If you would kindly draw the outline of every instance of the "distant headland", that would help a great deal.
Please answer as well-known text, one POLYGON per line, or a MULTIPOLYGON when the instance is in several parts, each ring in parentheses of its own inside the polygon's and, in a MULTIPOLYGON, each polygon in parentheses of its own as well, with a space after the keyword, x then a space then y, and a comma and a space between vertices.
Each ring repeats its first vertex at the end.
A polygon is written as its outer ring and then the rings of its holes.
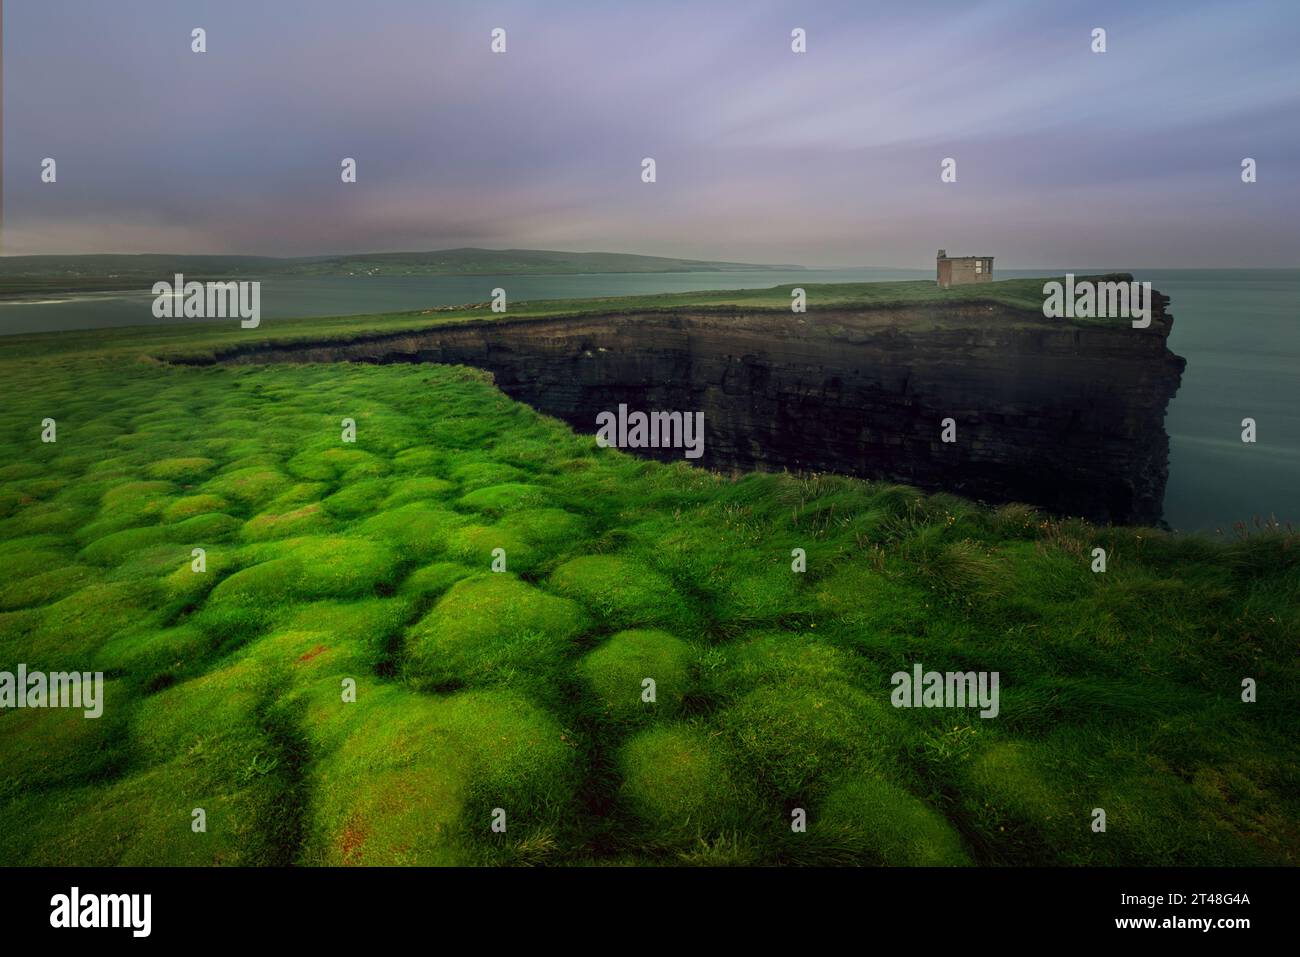
POLYGON ((698 260, 619 253, 513 249, 458 248, 432 251, 368 253, 287 258, 255 256, 140 254, 48 255, 0 257, 0 297, 76 292, 91 292, 149 288, 154 282, 179 271, 194 279, 346 277, 403 277, 475 275, 568 275, 598 273, 647 273, 803 270, 804 266, 785 264, 761 264, 698 260))

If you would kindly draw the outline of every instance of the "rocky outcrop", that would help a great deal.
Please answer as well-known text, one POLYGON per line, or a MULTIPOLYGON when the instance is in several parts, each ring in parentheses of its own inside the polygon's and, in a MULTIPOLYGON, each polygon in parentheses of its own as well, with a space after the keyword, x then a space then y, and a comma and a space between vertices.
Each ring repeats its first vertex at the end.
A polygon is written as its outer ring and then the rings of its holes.
MULTIPOLYGON (((469 322, 330 345, 261 346, 218 355, 217 362, 301 361, 428 362, 464 364, 490 370, 502 391, 586 432, 596 432, 596 415, 625 403, 632 409, 704 411, 705 452, 694 464, 723 469, 780 469, 833 471, 945 490, 989 502, 1022 501, 1100 521, 1153 524, 1160 518, 1167 473, 1168 439, 1163 426, 1166 407, 1177 390, 1185 361, 1168 350, 1168 300, 1157 293, 1151 327, 1134 330, 1126 321, 1082 326, 987 302, 811 311, 804 315, 759 311, 681 311, 469 322), (956 420, 956 442, 940 441, 945 418, 956 420)), ((681 457, 670 449, 657 457, 681 457)))

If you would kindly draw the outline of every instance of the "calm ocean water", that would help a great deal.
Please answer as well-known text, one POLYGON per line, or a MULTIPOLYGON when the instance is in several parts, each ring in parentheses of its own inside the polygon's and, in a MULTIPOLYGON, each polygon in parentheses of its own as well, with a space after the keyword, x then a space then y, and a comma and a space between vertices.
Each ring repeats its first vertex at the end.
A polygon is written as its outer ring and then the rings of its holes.
MULTIPOLYGON (((1171 404, 1165 425, 1171 436, 1170 476, 1165 501, 1165 520, 1175 529, 1230 532, 1233 522, 1273 516, 1300 526, 1300 270, 1147 270, 1135 274, 1170 297, 1175 323, 1169 347, 1189 361, 1179 393, 1171 404), (1240 441, 1242 418, 1255 418, 1259 440, 1251 446, 1240 441)), ((492 287, 506 285, 513 301, 646 294, 712 289, 757 288, 793 282, 861 282, 931 278, 930 270, 855 269, 798 271, 555 276, 293 279, 264 281, 262 289, 263 323, 277 318, 391 312, 489 299, 492 287)), ((0 334, 153 324, 149 292, 92 294, 0 304, 0 334)), ((1061 275, 1065 269, 1024 271, 998 270, 998 278, 1061 275)), ((1075 274, 1107 270, 1074 268, 1075 274)))

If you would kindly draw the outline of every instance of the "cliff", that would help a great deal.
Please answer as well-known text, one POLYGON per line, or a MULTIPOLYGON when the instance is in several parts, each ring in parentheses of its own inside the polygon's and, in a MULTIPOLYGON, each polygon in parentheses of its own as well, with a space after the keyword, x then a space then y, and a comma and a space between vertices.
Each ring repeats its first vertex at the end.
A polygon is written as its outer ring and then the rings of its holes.
MULTIPOLYGON (((1159 520, 1167 474, 1168 438, 1163 426, 1166 407, 1178 388, 1185 361, 1165 346, 1172 322, 1166 297, 1156 293, 1151 326, 1139 331, 1123 320, 1081 326, 993 302, 975 301, 818 310, 799 315, 777 311, 696 309, 468 322, 331 344, 264 344, 233 349, 215 358, 226 362, 331 361, 460 363, 489 370, 504 393, 593 434, 597 413, 625 404, 637 410, 704 410, 706 440, 700 466, 722 469, 780 469, 833 471, 939 489, 990 502, 1021 501, 1103 522, 1152 524, 1159 520), (956 442, 941 442, 942 419, 956 420, 956 442)), ((654 452, 659 458, 679 458, 681 451, 654 452)))

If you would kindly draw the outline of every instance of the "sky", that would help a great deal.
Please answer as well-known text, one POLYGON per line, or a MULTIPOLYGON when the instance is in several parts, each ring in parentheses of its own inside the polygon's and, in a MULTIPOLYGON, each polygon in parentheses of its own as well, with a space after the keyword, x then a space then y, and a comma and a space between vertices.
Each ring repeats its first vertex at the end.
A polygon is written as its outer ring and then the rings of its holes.
POLYGON ((601 251, 822 267, 932 267, 935 251, 996 256, 999 267, 1300 267, 1300 1, 1180 2, 998 0, 994 2, 741 2, 335 0, 8 0, 4 4, 4 254, 144 252, 310 255, 473 246, 601 251), (341 182, 342 158, 357 160, 357 183, 341 182), (207 53, 191 52, 193 28, 207 30, 207 53), (1257 161, 1257 183, 1240 181, 1245 157, 1257 161), (506 30, 506 53, 491 52, 491 30, 506 30), (791 52, 793 29, 806 30, 807 53, 791 52), (956 182, 940 182, 943 159, 956 159, 956 182), (57 182, 40 181, 45 157, 57 162, 57 182), (643 158, 656 159, 656 182, 642 182, 643 158), (1106 30, 1106 53, 1092 52, 1094 28, 1106 30))

